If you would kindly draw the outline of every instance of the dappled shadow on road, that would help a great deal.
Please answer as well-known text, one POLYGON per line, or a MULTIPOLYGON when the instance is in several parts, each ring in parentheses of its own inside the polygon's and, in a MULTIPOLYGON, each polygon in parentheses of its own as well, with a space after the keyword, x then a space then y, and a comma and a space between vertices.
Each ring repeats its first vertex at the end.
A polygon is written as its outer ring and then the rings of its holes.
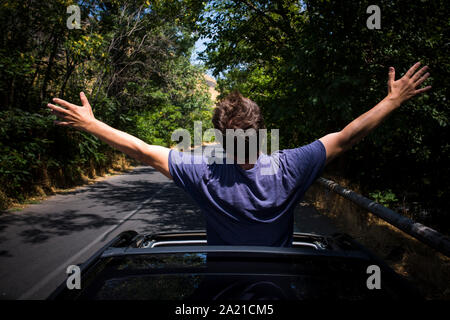
MULTIPOLYGON (((116 187, 109 182, 112 180, 105 180, 103 181, 98 181, 93 184, 81 187, 73 190, 67 191, 62 191, 57 194, 66 195, 80 195, 85 193, 89 193, 96 190, 100 191, 101 190, 107 190, 111 188, 116 187)), ((147 175, 156 173, 157 171, 150 167, 139 167, 135 169, 128 171, 118 176, 114 176, 114 177, 127 180, 128 176, 133 177, 137 175, 141 175, 143 174, 147 175)), ((148 186, 155 183, 150 181, 142 179, 143 180, 137 180, 143 182, 148 186)), ((106 179, 111 178, 110 176, 106 179)), ((126 192, 131 192, 130 190, 126 192)))
POLYGON ((157 172, 157 170, 151 167, 145 166, 141 166, 143 167, 138 167, 132 170, 126 172, 127 175, 133 175, 148 174, 157 172))
MULTIPOLYGON (((43 215, 32 215, 28 214, 24 215, 10 214, 1 218, 0 223, 0 229, 9 226, 20 227, 25 228, 17 234, 12 234, 11 237, 16 236, 20 236, 25 243, 38 243, 43 242, 54 236, 62 236, 88 229, 96 229, 117 223, 115 218, 106 218, 93 214, 84 214, 74 210, 64 210, 43 215)), ((0 243, 6 240, 4 236, 0 238, 0 243)))
POLYGON ((138 180, 134 181, 128 181, 122 182, 118 185, 111 184, 107 182, 100 182, 90 187, 90 192, 84 196, 95 206, 114 207, 115 212, 119 213, 124 211, 128 212, 134 210, 148 199, 152 197, 163 187, 172 182, 160 183, 156 183, 143 180, 138 180))
MULTIPOLYGON (((151 232, 194 229, 204 229, 203 217, 189 196, 171 182, 159 176, 151 177, 154 169, 143 167, 129 173, 122 179, 106 180, 60 195, 54 200, 50 200, 35 206, 31 206, 22 212, 5 213, 0 216, 0 244, 14 239, 15 244, 18 240, 24 243, 36 244, 43 243, 54 237, 66 236, 77 233, 83 236, 83 231, 90 230, 97 230, 99 235, 114 226, 121 226, 124 218, 132 214, 124 223, 133 222, 130 226, 140 232, 151 232), (137 176, 144 173, 142 177, 137 176)), ((6 245, 0 248, 0 256, 9 256, 7 251, 6 245)), ((76 241, 75 237, 70 241, 76 241)))
POLYGON ((141 206, 140 210, 128 220, 139 229, 138 232, 153 232, 204 229, 204 221, 203 216, 197 206, 190 197, 179 188, 172 182, 168 182, 154 183, 143 180, 136 180, 123 182, 119 185, 112 186, 105 184, 97 184, 87 196, 88 198, 95 199, 97 205, 112 206, 117 213, 124 212, 131 212, 141 206))
POLYGON ((168 186, 152 201, 150 205, 145 207, 133 220, 139 225, 139 232, 149 233, 175 231, 180 231, 205 229, 205 220, 203 214, 195 203, 188 195, 172 184, 168 186))
MULTIPOLYGON (((135 180, 129 181, 124 175, 125 183, 121 183, 121 179, 114 179, 120 182, 116 186, 107 181, 103 181, 61 194, 43 203, 31 206, 20 212, 5 212, 0 215, 0 244, 5 243, 9 240, 20 241, 24 243, 42 243, 55 236, 64 236, 90 229, 97 229, 103 231, 105 227, 116 225, 124 216, 123 212, 134 210, 146 199, 161 188, 160 184, 147 181, 149 173, 156 172, 152 169, 143 167, 129 173, 135 180), (141 178, 136 178, 136 174, 146 174, 141 178)), ((0 256, 7 256, 8 252, 3 249, 10 249, 0 247, 0 256)))
POLYGON ((8 252, 10 251, 4 250, 0 250, 0 257, 12 257, 12 255, 8 252))
MULTIPOLYGON (((131 212, 143 204, 138 213, 129 219, 138 227, 140 232, 149 232, 172 231, 199 229, 205 229, 203 216, 197 206, 190 197, 179 188, 171 181, 166 181, 157 183, 141 179, 136 181, 131 179, 114 185, 105 182, 97 183, 86 196, 89 199, 95 200, 95 204, 104 206, 113 207, 116 213, 127 212, 131 212)), ((145 171, 146 168, 142 168, 141 173, 145 172, 149 173, 152 171, 145 171)))

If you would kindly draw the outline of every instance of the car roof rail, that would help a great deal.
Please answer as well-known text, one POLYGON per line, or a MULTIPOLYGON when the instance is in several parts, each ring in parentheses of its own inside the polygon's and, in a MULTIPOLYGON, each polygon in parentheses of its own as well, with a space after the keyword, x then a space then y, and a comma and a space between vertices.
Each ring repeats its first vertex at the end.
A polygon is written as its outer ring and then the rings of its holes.
POLYGON ((141 248, 116 248, 112 247, 106 250, 102 253, 101 258, 105 258, 125 256, 162 254, 189 253, 195 253, 206 254, 210 253, 231 254, 240 255, 245 254, 268 255, 273 257, 276 256, 317 256, 338 257, 367 259, 368 257, 364 252, 358 251, 348 251, 320 250, 316 250, 310 246, 304 247, 280 247, 258 246, 226 246, 204 245, 192 244, 194 245, 160 246, 141 248))
MULTIPOLYGON (((142 246, 144 248, 151 248, 171 245, 169 246, 180 245, 207 245, 207 241, 205 240, 172 240, 168 241, 151 241, 147 243, 142 246)), ((322 244, 318 242, 311 243, 307 242, 297 241, 293 241, 292 243, 294 247, 309 247, 313 248, 317 250, 324 250, 326 247, 322 244)))
MULTIPOLYGON (((144 248, 176 245, 206 245, 207 243, 205 230, 187 230, 185 231, 159 232, 142 235, 137 239, 138 241, 134 247, 144 248)), ((327 237, 315 234, 307 233, 294 232, 292 244, 295 247, 310 247, 319 250, 329 249, 329 242, 327 237)))

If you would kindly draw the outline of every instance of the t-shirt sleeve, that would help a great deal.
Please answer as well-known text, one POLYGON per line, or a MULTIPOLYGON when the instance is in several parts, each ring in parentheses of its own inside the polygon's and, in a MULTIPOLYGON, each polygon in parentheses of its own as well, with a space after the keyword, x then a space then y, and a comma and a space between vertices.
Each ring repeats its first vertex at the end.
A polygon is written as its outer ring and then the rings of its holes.
POLYGON ((325 166, 326 158, 326 151, 324 145, 319 139, 309 144, 298 148, 286 150, 286 164, 287 171, 292 178, 295 179, 296 185, 306 190, 322 172, 325 166))
POLYGON ((201 182, 204 173, 205 167, 205 162, 203 157, 199 155, 194 155, 189 152, 182 152, 175 150, 171 150, 169 153, 169 157, 168 161, 169 165, 169 171, 172 177, 175 184, 190 193, 195 192, 201 182))

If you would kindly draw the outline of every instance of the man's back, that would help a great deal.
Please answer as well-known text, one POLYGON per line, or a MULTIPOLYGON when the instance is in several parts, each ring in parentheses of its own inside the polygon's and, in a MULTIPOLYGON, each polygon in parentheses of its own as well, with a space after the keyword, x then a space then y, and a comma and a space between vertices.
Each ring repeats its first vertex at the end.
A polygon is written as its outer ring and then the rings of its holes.
POLYGON ((293 229, 293 209, 307 189, 323 169, 326 159, 326 152, 322 143, 318 140, 300 148, 282 150, 269 156, 262 154, 258 159, 253 168, 246 170, 235 164, 208 163, 208 158, 171 150, 169 157, 169 169, 175 183, 186 191, 197 203, 205 215, 209 245, 248 245, 291 246, 293 229), (201 157, 196 162, 194 157, 201 157))

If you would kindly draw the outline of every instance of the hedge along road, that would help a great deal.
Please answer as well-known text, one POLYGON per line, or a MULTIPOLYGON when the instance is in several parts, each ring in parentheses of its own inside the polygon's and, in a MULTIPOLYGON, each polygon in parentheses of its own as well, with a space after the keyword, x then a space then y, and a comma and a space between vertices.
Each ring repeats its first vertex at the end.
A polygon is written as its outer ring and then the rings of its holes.
MULTIPOLYGON (((139 232, 153 232, 204 229, 204 217, 190 198, 170 180, 150 167, 141 166, 131 171, 66 193, 53 196, 39 204, 31 205, 19 212, 9 212, 0 214, 0 299, 45 299, 67 276, 66 267, 73 264, 81 264, 109 241, 121 232, 127 230, 135 230, 139 232)), ((327 233, 335 232, 326 218, 317 214, 314 209, 303 204, 296 209, 296 222, 301 228, 295 228, 296 231, 327 233)))

